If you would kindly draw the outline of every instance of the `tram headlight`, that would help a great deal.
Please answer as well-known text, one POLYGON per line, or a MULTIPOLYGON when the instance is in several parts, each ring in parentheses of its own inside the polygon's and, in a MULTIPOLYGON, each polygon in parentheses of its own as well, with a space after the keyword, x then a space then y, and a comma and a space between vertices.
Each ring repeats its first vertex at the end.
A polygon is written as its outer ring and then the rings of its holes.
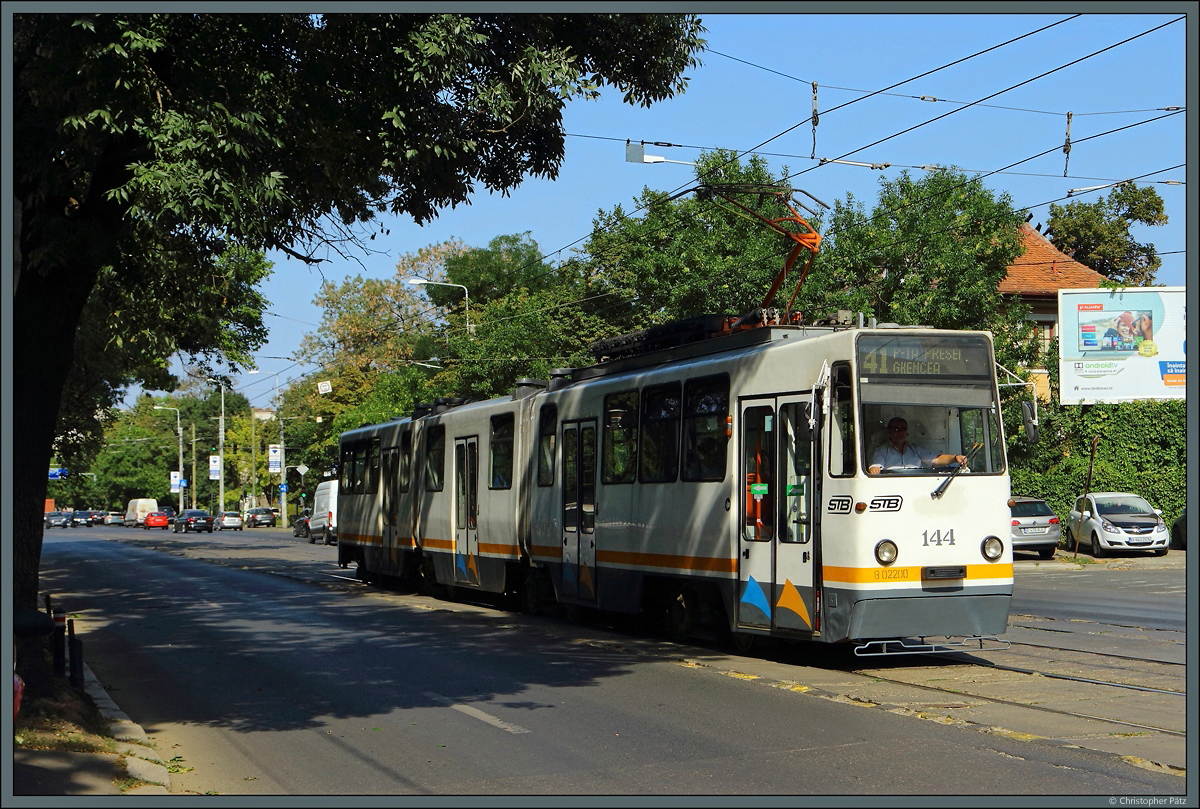
POLYGON ((981 543, 981 553, 988 561, 996 561, 1002 556, 1004 548, 1003 542, 998 538, 994 536, 989 536, 981 543))
POLYGON ((890 540, 886 539, 877 543, 874 550, 876 558, 880 564, 888 565, 895 561, 898 555, 898 550, 896 544, 890 540))

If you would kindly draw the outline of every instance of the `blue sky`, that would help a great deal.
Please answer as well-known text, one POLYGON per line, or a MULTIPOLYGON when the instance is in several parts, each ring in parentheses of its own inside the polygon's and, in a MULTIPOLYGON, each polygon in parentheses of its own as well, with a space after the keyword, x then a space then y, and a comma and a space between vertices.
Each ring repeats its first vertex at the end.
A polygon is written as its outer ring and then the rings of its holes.
MULTIPOLYGON (((479 248, 498 235, 528 232, 544 254, 565 260, 586 239, 597 212, 621 205, 628 213, 644 187, 671 192, 689 186, 694 178, 692 166, 672 163, 638 164, 625 161, 625 140, 647 141, 646 152, 681 162, 693 161, 702 149, 724 148, 763 155, 776 175, 787 165, 794 185, 829 203, 850 194, 871 207, 881 178, 895 178, 904 167, 919 175, 921 165, 946 164, 987 175, 985 185, 1033 212, 1032 224, 1045 223, 1050 202, 1065 203, 1069 191, 1136 178, 1153 185, 1165 202, 1169 225, 1137 230, 1138 240, 1154 242, 1163 260, 1156 283, 1183 286, 1186 260, 1186 164, 1187 74, 1195 78, 1195 55, 1188 53, 1184 3, 1144 3, 1136 7, 1163 13, 915 14, 702 14, 709 47, 685 94, 647 109, 625 106, 613 90, 597 102, 573 102, 566 108, 566 159, 555 181, 529 179, 507 197, 480 192, 469 205, 446 211, 425 227, 396 218, 387 222, 391 236, 371 243, 387 254, 362 257, 362 265, 335 257, 318 271, 280 255, 271 255, 276 270, 262 288, 271 305, 265 316, 271 340, 258 354, 262 375, 242 377, 236 387, 257 406, 269 406, 276 373, 281 386, 314 368, 289 362, 304 333, 316 331, 322 312, 311 303, 324 278, 338 283, 352 276, 392 277, 398 257, 454 237, 479 248), (820 161, 820 157, 891 165, 883 170, 820 161), (810 126, 813 81, 818 85, 819 126, 810 126), (1064 155, 1069 112, 1071 151, 1064 155)), ((1091 202, 1112 189, 1074 193, 1071 198, 1091 202)), ((1134 6, 1087 4, 1083 7, 1115 12, 1134 6)))

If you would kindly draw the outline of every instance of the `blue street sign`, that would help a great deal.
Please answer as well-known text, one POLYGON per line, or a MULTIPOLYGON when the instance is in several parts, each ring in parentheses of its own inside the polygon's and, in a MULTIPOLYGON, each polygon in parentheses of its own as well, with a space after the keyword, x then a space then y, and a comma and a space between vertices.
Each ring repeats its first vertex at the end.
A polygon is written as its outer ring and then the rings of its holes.
POLYGON ((188 484, 188 483, 187 479, 181 479, 179 484, 181 488, 187 488, 188 484))
POLYGON ((288 485, 286 484, 280 484, 279 487, 279 491, 282 492, 286 493, 288 490, 288 485))
POLYGON ((49 478, 47 479, 53 480, 66 479, 68 476, 68 469, 64 468, 49 468, 49 478))

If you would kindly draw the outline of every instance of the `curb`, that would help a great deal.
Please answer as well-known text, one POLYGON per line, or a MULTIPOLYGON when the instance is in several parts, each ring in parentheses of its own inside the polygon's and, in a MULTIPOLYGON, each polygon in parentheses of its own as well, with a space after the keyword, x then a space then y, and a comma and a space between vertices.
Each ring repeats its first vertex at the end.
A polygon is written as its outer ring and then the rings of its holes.
POLYGON ((127 791, 123 794, 170 794, 170 774, 161 757, 150 745, 149 738, 141 726, 133 722, 113 701, 85 662, 83 668, 85 693, 93 700, 102 716, 109 722, 110 735, 118 741, 118 753, 129 777, 146 783, 127 791))

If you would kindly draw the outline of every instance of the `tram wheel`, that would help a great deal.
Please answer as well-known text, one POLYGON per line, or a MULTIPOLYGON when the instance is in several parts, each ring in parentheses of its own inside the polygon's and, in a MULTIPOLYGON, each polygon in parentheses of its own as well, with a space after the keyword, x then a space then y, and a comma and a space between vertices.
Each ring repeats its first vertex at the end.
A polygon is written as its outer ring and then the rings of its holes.
POLYGON ((746 655, 750 654, 759 646, 760 636, 736 631, 731 633, 730 644, 736 653, 746 655))
POLYGON ((666 617, 666 626, 669 637, 676 642, 682 642, 689 639, 694 628, 695 618, 695 595, 689 590, 683 590, 668 602, 666 617))
POLYGON ((524 614, 534 615, 538 613, 540 606, 540 600, 536 573, 532 570, 529 570, 525 578, 519 594, 519 603, 520 609, 524 614))

